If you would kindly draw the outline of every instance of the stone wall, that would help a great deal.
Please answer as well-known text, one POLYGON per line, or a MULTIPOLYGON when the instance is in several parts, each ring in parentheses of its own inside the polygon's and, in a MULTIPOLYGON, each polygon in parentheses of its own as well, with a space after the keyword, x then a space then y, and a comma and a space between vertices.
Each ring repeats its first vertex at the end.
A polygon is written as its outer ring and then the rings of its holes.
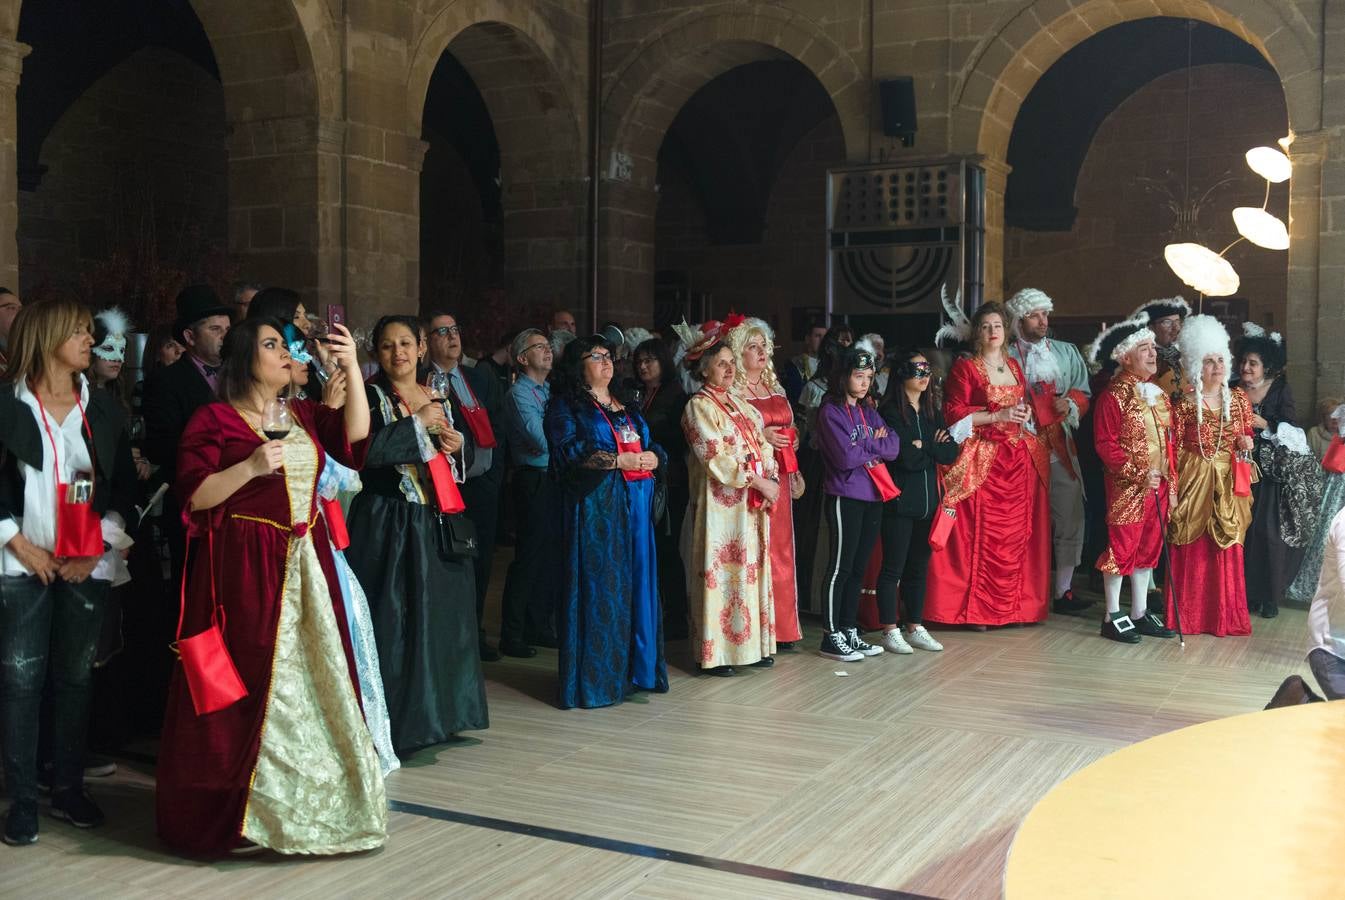
MULTIPOLYGON (((1197 297, 1175 277, 1161 256, 1175 218, 1166 205, 1172 200, 1182 201, 1186 154, 1186 74, 1180 70, 1155 80, 1133 95, 1108 117, 1094 138, 1076 184, 1077 219, 1071 232, 1007 231, 1006 279, 1009 292, 1034 285, 1055 298, 1058 315, 1113 320, 1128 313, 1146 299, 1183 292, 1194 305, 1197 297), (1162 182, 1158 190, 1147 189, 1141 178, 1162 182)), ((1288 130, 1283 95, 1274 74, 1243 65, 1198 66, 1191 72, 1190 187, 1194 199, 1229 177, 1232 181, 1211 193, 1198 219, 1202 242, 1218 251, 1238 238, 1230 213, 1235 206, 1262 206, 1265 182, 1248 169, 1242 154, 1253 146, 1274 145, 1288 130)), ((1247 299, 1251 318, 1274 330, 1285 328, 1287 253, 1260 249, 1243 241, 1227 253, 1242 281, 1237 297, 1247 299)), ((1281 184, 1271 189, 1270 211, 1283 219, 1287 213, 1288 187, 1281 184)))
POLYGON ((191 270, 208 250, 227 247, 225 124, 223 94, 219 81, 190 61, 171 51, 147 48, 137 52, 97 81, 64 115, 46 139, 40 156, 46 171, 36 189, 18 194, 19 251, 23 266, 19 289, 29 291, 40 286, 67 290, 79 286, 81 276, 112 253, 153 242, 165 263, 191 270))

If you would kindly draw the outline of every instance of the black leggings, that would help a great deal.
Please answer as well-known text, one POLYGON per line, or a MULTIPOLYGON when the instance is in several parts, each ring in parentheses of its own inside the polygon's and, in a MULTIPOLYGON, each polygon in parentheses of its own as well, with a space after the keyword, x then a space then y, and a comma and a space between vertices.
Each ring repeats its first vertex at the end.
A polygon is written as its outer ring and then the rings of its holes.
POLYGON ((901 589, 902 613, 901 624, 914 625, 922 623, 927 571, 931 553, 928 538, 934 519, 916 519, 889 513, 884 515, 881 526, 883 558, 877 585, 877 602, 880 621, 884 625, 897 623, 896 595, 898 584, 901 589))
POLYGON ((822 585, 822 610, 825 631, 829 632, 846 630, 857 626, 858 605, 864 575, 881 527, 883 503, 826 495, 823 512, 830 531, 829 558, 822 585))

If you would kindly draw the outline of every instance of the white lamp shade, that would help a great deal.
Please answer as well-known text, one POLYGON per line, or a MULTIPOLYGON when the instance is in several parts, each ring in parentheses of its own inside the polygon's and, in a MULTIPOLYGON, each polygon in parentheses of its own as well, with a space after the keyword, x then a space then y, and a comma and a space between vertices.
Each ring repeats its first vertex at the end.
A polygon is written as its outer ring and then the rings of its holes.
POLYGON ((1262 248, 1273 250, 1287 250, 1290 242, 1285 224, 1275 216, 1260 208, 1246 207, 1234 208, 1233 217, 1238 233, 1250 242, 1262 248))
POLYGON ((1207 296, 1229 296, 1236 293, 1240 285, 1240 279, 1230 263, 1210 249, 1195 243, 1168 244, 1164 251, 1165 260, 1182 282, 1207 296))
POLYGON ((1252 170, 1262 177, 1273 183, 1279 183, 1289 180, 1292 174, 1292 165, 1288 157, 1278 149, 1266 146, 1250 149, 1245 155, 1247 163, 1252 170))

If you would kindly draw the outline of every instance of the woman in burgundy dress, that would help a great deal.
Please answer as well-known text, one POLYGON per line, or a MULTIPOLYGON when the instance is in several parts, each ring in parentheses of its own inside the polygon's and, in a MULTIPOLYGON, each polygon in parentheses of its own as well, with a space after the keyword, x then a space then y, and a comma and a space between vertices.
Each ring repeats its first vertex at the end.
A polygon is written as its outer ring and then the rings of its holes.
POLYGON ((962 444, 958 460, 945 474, 943 507, 956 509, 956 521, 944 550, 934 553, 927 577, 926 620, 977 627, 1038 622, 1047 618, 1051 551, 1048 450, 1027 427, 1031 412, 1024 400, 1024 376, 1017 362, 1005 353, 1005 316, 1002 305, 990 301, 977 309, 970 322, 975 355, 955 361, 944 388, 944 419, 953 438, 962 444))
MULTIPOLYGON (((794 425, 792 408, 776 375, 773 363, 773 331, 760 319, 748 318, 729 332, 728 343, 735 356, 738 368, 733 390, 761 413, 765 437, 775 450, 779 462, 782 484, 787 475, 790 498, 795 501, 802 496, 805 486, 804 479, 797 463, 798 435, 794 425)), ((777 502, 770 509, 770 552, 774 600, 777 647, 788 649, 802 638, 799 618, 792 502, 777 502)))
MULTIPOLYGON (((200 408, 190 421, 179 445, 177 485, 195 540, 180 637, 194 637, 211 627, 213 605, 221 606, 225 644, 248 693, 224 709, 198 715, 181 666, 174 670, 157 771, 158 832, 164 841, 183 853, 211 856, 258 846, 284 853, 327 854, 364 850, 382 845, 386 836, 386 801, 378 757, 361 713, 357 676, 339 583, 323 518, 317 514, 315 488, 327 453, 351 468, 360 466, 370 415, 363 391, 351 392, 341 412, 304 400, 290 401, 293 428, 273 440, 263 431, 263 408, 290 384, 292 363, 277 321, 253 318, 233 328, 225 342, 218 401, 200 408)), ((353 342, 344 327, 330 345, 351 383, 360 379, 353 342)))

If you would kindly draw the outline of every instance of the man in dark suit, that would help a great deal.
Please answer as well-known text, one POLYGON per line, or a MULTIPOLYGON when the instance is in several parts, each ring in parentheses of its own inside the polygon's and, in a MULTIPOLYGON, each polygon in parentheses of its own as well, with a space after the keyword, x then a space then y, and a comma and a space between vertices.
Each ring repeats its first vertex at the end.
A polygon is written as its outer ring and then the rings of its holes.
MULTIPOLYGON (((466 513, 477 529, 479 554, 475 561, 476 601, 481 657, 485 662, 499 660, 499 653, 487 643, 482 622, 485 598, 489 585, 496 539, 505 456, 496 435, 503 435, 502 411, 503 395, 498 380, 488 373, 462 364, 463 348, 458 324, 452 315, 436 311, 425 319, 428 342, 429 372, 443 371, 449 375, 453 391, 454 428, 464 435, 465 480, 460 490, 467 507, 466 513)), ((512 656, 535 656, 535 649, 522 644, 502 643, 499 650, 512 656)))
MULTIPOLYGON (((216 399, 216 389, 223 342, 230 326, 230 310, 208 285, 192 285, 183 289, 176 298, 176 317, 173 336, 188 349, 177 362, 151 376, 144 387, 145 454, 151 463, 159 467, 157 476, 174 485, 178 443, 189 420, 198 408, 216 399)), ((178 513, 186 500, 170 488, 163 522, 172 557, 174 585, 179 584, 185 553, 185 534, 178 513)))

